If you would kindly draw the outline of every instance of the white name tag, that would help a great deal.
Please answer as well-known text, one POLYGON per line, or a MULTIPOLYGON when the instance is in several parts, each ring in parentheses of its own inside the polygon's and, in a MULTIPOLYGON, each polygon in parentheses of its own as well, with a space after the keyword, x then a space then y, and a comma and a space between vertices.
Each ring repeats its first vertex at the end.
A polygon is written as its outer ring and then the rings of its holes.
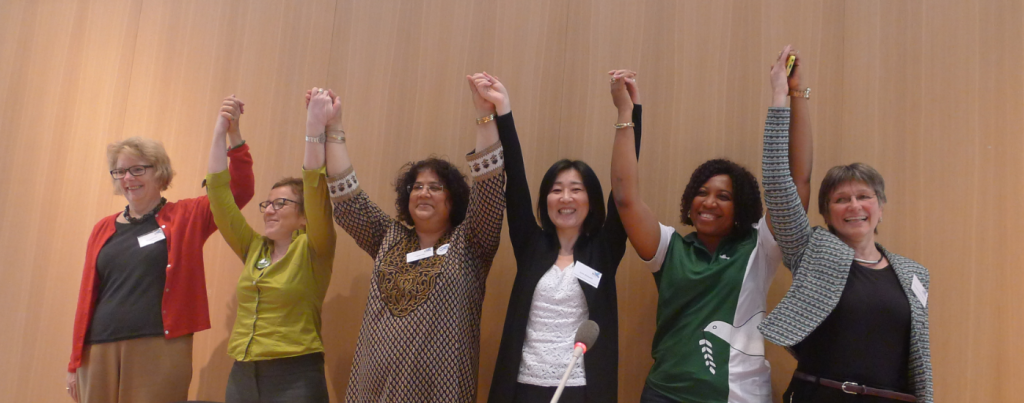
POLYGON ((160 227, 156 230, 138 237, 140 248, 145 247, 152 244, 165 239, 165 235, 160 227))
POLYGON ((424 249, 413 252, 407 254, 407 263, 409 263, 424 259, 425 258, 431 257, 434 255, 434 251, 432 247, 424 249))
POLYGON ((928 292, 915 274, 912 281, 912 290, 920 301, 923 307, 927 307, 928 292))
POLYGON ((577 261, 573 269, 573 275, 580 280, 596 288, 597 288, 601 280, 602 274, 586 265, 581 262, 577 261))
POLYGON ((444 255, 448 252, 450 245, 451 244, 445 244, 437 248, 436 253, 438 255, 444 255))

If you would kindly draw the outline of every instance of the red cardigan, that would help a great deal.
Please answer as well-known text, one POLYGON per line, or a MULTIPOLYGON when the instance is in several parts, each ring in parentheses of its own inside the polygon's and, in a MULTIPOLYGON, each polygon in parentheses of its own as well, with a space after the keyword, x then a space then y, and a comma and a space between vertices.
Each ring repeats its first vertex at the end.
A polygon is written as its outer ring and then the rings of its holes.
MULTIPOLYGON (((208 197, 204 196, 168 202, 155 217, 165 234, 168 251, 165 290, 162 301, 162 312, 165 335, 168 339, 190 334, 210 328, 210 324, 203 259, 203 244, 217 229, 210 209, 208 197)), ((98 280, 96 274, 96 262, 98 254, 107 241, 115 232, 115 220, 122 212, 100 220, 95 226, 88 241, 84 268, 74 325, 72 351, 67 372, 73 372, 80 367, 85 339, 94 311, 98 295, 98 280)), ((231 180, 230 187, 237 205, 241 208, 254 197, 253 161, 247 144, 229 150, 231 180)))

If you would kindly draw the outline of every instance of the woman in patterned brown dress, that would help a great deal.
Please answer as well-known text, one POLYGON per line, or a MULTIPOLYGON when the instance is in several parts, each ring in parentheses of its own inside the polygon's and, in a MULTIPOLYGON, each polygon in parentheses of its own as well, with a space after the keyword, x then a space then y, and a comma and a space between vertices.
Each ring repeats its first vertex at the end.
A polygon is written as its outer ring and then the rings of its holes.
MULTIPOLYGON (((475 151, 467 156, 474 182, 471 189, 457 168, 447 161, 435 158, 408 163, 396 181, 398 218, 392 218, 380 209, 361 188, 348 155, 340 120, 328 124, 326 136, 327 164, 335 221, 375 260, 370 289, 345 398, 347 402, 474 402, 476 398, 481 309, 487 275, 499 244, 504 208, 504 162, 494 117, 494 106, 480 96, 479 91, 494 91, 482 85, 479 89, 471 77, 467 77, 478 113, 475 151)), ((341 107, 337 100, 331 108, 341 107)))

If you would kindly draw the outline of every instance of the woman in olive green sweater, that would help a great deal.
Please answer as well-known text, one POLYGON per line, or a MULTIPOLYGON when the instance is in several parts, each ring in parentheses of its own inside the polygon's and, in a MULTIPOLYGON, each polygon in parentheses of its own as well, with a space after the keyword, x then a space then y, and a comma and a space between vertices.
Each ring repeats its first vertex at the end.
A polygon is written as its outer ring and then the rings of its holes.
MULTIPOLYGON (((321 310, 331 276, 337 234, 331 222, 332 207, 328 195, 324 166, 325 157, 323 133, 328 121, 336 115, 333 98, 321 89, 314 89, 307 113, 306 144, 302 178, 287 178, 274 185, 266 201, 259 204, 265 226, 264 236, 252 229, 234 203, 228 185, 230 181, 222 139, 213 139, 207 184, 213 215, 223 237, 245 265, 236 288, 238 310, 227 351, 235 360, 229 379, 225 398, 227 402, 328 402, 328 395, 324 371, 323 344, 321 338, 321 310)), ((223 111, 218 123, 237 124, 229 111, 223 111)))

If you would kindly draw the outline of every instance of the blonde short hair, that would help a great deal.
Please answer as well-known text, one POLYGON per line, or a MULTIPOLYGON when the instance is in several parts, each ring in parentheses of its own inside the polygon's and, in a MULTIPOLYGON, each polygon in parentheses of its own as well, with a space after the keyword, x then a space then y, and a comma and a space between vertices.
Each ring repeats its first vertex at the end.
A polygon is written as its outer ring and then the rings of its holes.
MULTIPOLYGON (((143 160, 152 165, 156 179, 161 183, 161 189, 165 191, 169 188, 175 173, 171 165, 170 159, 162 143, 156 140, 139 137, 133 137, 116 142, 107 145, 107 154, 109 169, 114 170, 120 155, 124 153, 143 160)), ((120 195, 122 191, 116 180, 112 179, 114 193, 120 195)))

